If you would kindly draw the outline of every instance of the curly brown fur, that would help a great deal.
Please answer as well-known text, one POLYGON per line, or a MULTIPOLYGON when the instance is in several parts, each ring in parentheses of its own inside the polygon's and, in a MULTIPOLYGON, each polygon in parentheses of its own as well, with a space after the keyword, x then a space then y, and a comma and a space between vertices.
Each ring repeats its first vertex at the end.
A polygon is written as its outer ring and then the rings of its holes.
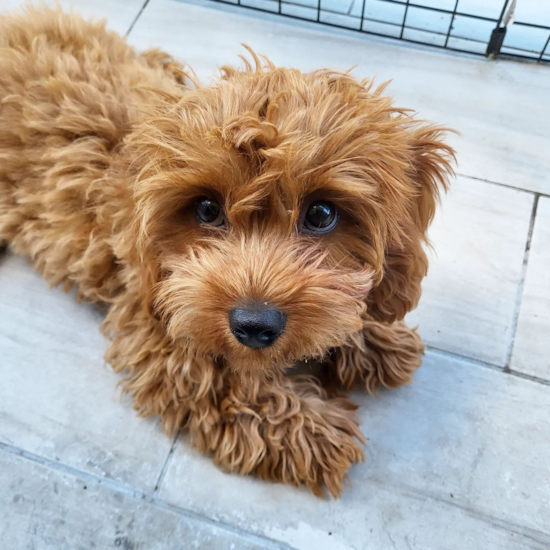
POLYGON ((25 14, 0 17, 0 242, 7 242, 14 252, 26 255, 50 283, 76 288, 78 297, 109 308, 103 329, 112 342, 106 357, 115 370, 126 373, 124 384, 142 415, 160 415, 168 432, 188 428, 193 444, 227 470, 307 487, 319 495, 326 489, 338 497, 349 466, 363 458, 354 404, 312 377, 285 377, 285 369, 299 361, 327 357, 339 384, 349 388, 361 382, 370 392, 380 385, 395 387, 409 381, 424 350, 417 335, 400 321, 420 298, 420 283, 427 271, 426 230, 434 214, 439 188, 445 188, 453 151, 442 141, 444 129, 417 121, 410 112, 395 107, 383 87, 324 69, 306 74, 260 61, 253 52, 243 71, 225 66, 219 81, 209 88, 193 82, 181 65, 159 50, 139 54, 103 25, 55 10, 29 8, 25 14), (267 303, 287 313, 285 332, 269 347, 254 350, 237 342, 228 325, 229 310, 252 301, 267 303), (304 209, 313 199, 332 201, 341 212, 335 230, 323 236, 300 232, 304 209), (198 224, 192 211, 201 195, 218 199, 228 222, 223 230, 198 224))
POLYGON ((397 321, 391 324, 382 322, 378 322, 366 316, 364 320, 363 331, 351 336, 348 343, 335 350, 333 362, 333 374, 337 381, 350 390, 358 385, 364 385, 367 391, 372 394, 381 386, 388 388, 395 388, 409 383, 415 370, 420 367, 424 350, 423 344, 415 329, 410 329, 401 321, 397 321))

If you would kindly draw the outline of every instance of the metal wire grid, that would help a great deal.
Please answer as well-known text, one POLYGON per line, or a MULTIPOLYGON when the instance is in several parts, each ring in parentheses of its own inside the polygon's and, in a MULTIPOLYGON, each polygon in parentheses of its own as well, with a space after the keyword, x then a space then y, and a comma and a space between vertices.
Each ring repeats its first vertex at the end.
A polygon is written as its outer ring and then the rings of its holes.
MULTIPOLYGON (((282 16, 375 35, 394 38, 409 42, 465 53, 497 57, 507 57, 534 61, 538 63, 550 63, 550 26, 517 21, 507 27, 503 22, 510 5, 510 0, 504 1, 498 18, 468 12, 460 10, 460 0, 455 0, 452 9, 448 9, 420 4, 409 0, 353 0, 350 8, 343 12, 338 9, 339 0, 213 0, 218 2, 242 6, 254 10, 278 14, 282 16), (385 18, 375 12, 379 8, 383 6, 386 10, 392 6, 402 11, 402 18, 385 18), (515 45, 513 40, 506 40, 507 33, 522 36, 529 44, 515 45), (440 19, 440 25, 430 25, 425 22, 435 17, 440 19), (468 32, 466 21, 471 25, 479 28, 477 33, 468 32), (414 9, 415 18, 410 17, 414 9)), ((340 3, 345 6, 345 0, 340 3)))

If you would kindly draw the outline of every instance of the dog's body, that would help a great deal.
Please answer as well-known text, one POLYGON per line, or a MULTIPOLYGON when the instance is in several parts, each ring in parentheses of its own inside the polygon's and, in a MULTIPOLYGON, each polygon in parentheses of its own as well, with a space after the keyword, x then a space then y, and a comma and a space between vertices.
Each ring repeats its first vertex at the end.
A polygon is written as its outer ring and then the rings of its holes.
POLYGON ((211 88, 189 88, 183 68, 159 50, 136 54, 122 39, 102 26, 44 8, 19 16, 0 17, 0 241, 29 258, 49 282, 76 289, 80 298, 109 307, 103 330, 112 341, 106 358, 116 370, 126 372, 125 389, 133 395, 137 409, 144 415, 160 415, 168 432, 187 427, 193 443, 225 469, 307 487, 321 495, 324 485, 337 497, 349 465, 363 458, 354 404, 336 390, 361 385, 371 392, 379 385, 395 387, 407 382, 420 363, 423 347, 417 335, 400 321, 417 302, 428 262, 421 246, 435 207, 438 185, 445 186, 452 151, 440 141, 441 129, 417 123, 378 91, 345 75, 322 71, 306 74, 258 63, 242 71, 226 68, 220 82, 211 88), (297 361, 323 358, 329 384, 322 386, 315 377, 284 375, 297 361))

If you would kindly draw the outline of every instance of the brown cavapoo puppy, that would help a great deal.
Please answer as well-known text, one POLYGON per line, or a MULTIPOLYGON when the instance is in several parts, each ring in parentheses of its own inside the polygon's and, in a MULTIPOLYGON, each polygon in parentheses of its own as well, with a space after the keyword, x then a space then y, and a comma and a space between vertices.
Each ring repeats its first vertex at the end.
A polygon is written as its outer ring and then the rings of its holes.
POLYGON ((423 247, 440 189, 445 189, 453 152, 442 140, 444 129, 418 121, 369 82, 323 69, 308 74, 276 66, 250 52, 254 63, 241 70, 224 66, 221 77, 212 87, 201 87, 169 56, 157 50, 137 54, 121 37, 98 24, 56 10, 30 8, 23 14, 0 17, 0 241, 29 259, 51 284, 76 289, 78 298, 109 308, 102 330, 111 341, 106 360, 125 375, 124 386, 142 415, 159 415, 167 431, 188 430, 192 444, 226 470, 307 487, 316 494, 339 495, 349 466, 363 459, 355 406, 340 390, 360 386, 369 391, 406 384, 421 361, 424 348, 417 334, 402 323, 404 315, 417 305, 428 263, 423 247), (323 376, 293 374, 293 367, 308 360, 321 363, 323 376))

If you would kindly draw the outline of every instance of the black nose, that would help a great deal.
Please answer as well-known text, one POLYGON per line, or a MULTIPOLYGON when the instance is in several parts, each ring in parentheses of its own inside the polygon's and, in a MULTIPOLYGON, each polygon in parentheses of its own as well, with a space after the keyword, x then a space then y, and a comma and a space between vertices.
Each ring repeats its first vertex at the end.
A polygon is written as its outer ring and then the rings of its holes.
POLYGON ((256 309, 252 307, 249 309, 232 309, 229 313, 229 323, 231 331, 240 343, 254 349, 258 349, 267 347, 273 344, 278 338, 283 333, 286 321, 286 316, 282 311, 270 309, 268 310, 256 309))

